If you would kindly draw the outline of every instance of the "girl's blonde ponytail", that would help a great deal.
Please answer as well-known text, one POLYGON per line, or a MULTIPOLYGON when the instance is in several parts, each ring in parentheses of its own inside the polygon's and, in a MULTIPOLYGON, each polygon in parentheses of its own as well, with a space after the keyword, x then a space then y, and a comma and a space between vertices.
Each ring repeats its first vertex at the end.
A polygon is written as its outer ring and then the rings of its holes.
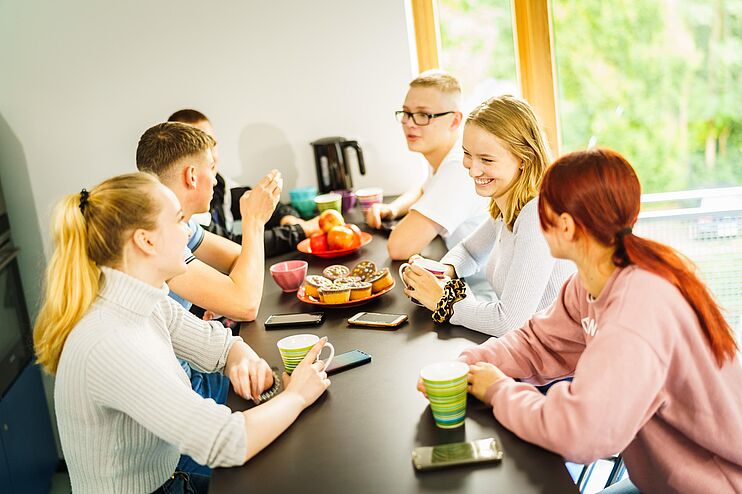
POLYGON ((63 347, 70 332, 86 312, 98 294, 100 279, 100 265, 114 266, 120 259, 127 236, 136 228, 155 229, 159 206, 150 193, 159 182, 153 175, 140 172, 111 178, 91 190, 81 209, 81 193, 66 196, 56 207, 52 219, 52 238, 55 249, 47 270, 43 303, 35 323, 33 336, 37 362, 49 373, 56 373, 63 347))
POLYGON ((63 346, 70 331, 81 318, 95 298, 98 291, 100 270, 89 257, 87 251, 87 235, 85 221, 79 207, 80 194, 67 195, 57 207, 52 217, 52 238, 56 248, 47 269, 44 302, 36 320, 34 331, 34 344, 38 363, 50 373, 55 373, 63 346))

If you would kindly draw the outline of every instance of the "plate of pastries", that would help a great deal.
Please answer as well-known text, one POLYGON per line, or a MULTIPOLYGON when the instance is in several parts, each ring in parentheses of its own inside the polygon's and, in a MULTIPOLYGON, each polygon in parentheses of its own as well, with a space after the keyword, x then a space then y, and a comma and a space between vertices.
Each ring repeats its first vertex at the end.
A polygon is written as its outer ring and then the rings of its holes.
POLYGON ((383 295, 393 289, 395 282, 388 268, 377 269, 377 267, 373 262, 365 260, 360 262, 351 268, 338 264, 329 266, 323 270, 321 275, 317 274, 307 275, 296 297, 303 302, 310 304, 333 308, 349 307, 360 305, 383 295))

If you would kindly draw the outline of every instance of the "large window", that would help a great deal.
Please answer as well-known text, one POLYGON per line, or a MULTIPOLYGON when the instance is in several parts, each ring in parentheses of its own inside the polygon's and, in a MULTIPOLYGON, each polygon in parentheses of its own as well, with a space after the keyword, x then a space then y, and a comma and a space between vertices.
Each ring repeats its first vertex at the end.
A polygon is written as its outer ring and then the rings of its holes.
POLYGON ((440 23, 441 49, 441 66, 459 78, 463 86, 465 102, 465 109, 471 109, 492 95, 507 94, 519 95, 516 72, 511 5, 510 0, 438 0, 438 12, 440 23))
POLYGON ((597 146, 611 147, 624 154, 637 170, 645 195, 636 232, 675 247, 697 263, 700 273, 727 312, 726 317, 742 338, 742 186, 742 124, 742 0, 540 0, 427 0, 437 5, 441 42, 440 65, 460 76, 471 99, 479 102, 492 95, 511 93, 526 97, 544 121, 560 128, 550 136, 561 135, 560 153, 597 146), (552 53, 555 66, 551 71, 552 53))
POLYGON ((647 0, 585 1, 553 0, 552 5, 559 104, 563 150, 572 150, 599 145, 611 147, 623 153, 638 171, 644 192, 674 191, 742 183, 742 0, 647 0))
POLYGON ((625 155, 637 170, 645 195, 637 233, 673 246, 691 258, 726 312, 727 319, 742 336, 742 196, 740 188, 727 187, 742 184, 742 0, 617 0, 613 2, 553 0, 552 6, 559 109, 563 151, 600 145, 611 147, 625 155))
MULTIPOLYGON (((586 1, 552 0, 553 50, 555 55, 562 152, 594 146, 609 146, 623 153, 638 171, 644 192, 660 192, 742 184, 742 0, 646 0, 586 1)), ((440 64, 461 78, 469 100, 475 104, 492 95, 506 93, 519 94, 514 50, 512 1, 508 0, 437 0, 441 44, 440 64)))

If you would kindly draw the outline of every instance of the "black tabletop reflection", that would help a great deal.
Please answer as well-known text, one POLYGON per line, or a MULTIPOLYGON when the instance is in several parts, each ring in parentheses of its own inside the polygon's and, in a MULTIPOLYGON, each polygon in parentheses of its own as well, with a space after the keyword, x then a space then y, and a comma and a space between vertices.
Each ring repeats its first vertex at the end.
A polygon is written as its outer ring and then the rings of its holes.
MULTIPOLYGON (((521 440, 501 426, 494 418, 490 407, 469 396, 465 426, 446 431, 435 426, 427 401, 415 388, 420 369, 429 363, 456 358, 462 349, 485 341, 488 336, 460 327, 434 324, 427 309, 416 307, 404 295, 397 271, 400 262, 391 262, 386 251, 386 236, 375 233, 373 241, 356 253, 337 259, 321 259, 298 252, 267 260, 262 303, 257 321, 241 325, 240 335, 271 365, 283 369, 275 342, 290 334, 309 333, 329 337, 338 354, 357 348, 372 355, 371 363, 332 376, 332 385, 316 403, 303 412, 294 424, 272 444, 242 467, 214 470, 210 488, 211 493, 288 493, 294 491, 317 493, 428 493, 445 492, 468 493, 561 493, 578 492, 560 457, 521 440), (350 267, 362 260, 371 260, 379 267, 389 267, 398 285, 390 292, 360 307, 336 309, 323 309, 299 301, 294 293, 282 293, 267 271, 271 264, 290 259, 306 259, 309 263, 309 274, 320 274, 323 268, 332 264, 344 264, 350 267), (495 436, 502 445, 504 456, 501 462, 476 466, 463 466, 436 471, 416 472, 412 465, 411 452, 415 447, 481 439, 495 436), (324 310, 327 319, 321 326, 301 327, 266 331, 263 322, 273 313, 310 312, 324 310), (346 319, 361 311, 409 314, 409 321, 396 330, 348 327, 346 319)), ((445 246, 439 238, 422 253, 438 260, 445 253, 445 246)), ((252 405, 231 392, 227 404, 234 410, 246 409, 252 405)), ((345 218, 361 225, 360 212, 353 210, 345 218)))

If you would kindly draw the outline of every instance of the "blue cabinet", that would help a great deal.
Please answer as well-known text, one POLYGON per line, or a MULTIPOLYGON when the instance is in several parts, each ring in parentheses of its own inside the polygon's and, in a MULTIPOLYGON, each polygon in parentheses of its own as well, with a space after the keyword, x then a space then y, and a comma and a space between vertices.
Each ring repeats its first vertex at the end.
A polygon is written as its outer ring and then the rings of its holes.
POLYGON ((0 490, 4 493, 45 494, 49 492, 52 476, 59 462, 52 432, 48 408, 41 378, 40 368, 31 361, 0 401, 0 490))

